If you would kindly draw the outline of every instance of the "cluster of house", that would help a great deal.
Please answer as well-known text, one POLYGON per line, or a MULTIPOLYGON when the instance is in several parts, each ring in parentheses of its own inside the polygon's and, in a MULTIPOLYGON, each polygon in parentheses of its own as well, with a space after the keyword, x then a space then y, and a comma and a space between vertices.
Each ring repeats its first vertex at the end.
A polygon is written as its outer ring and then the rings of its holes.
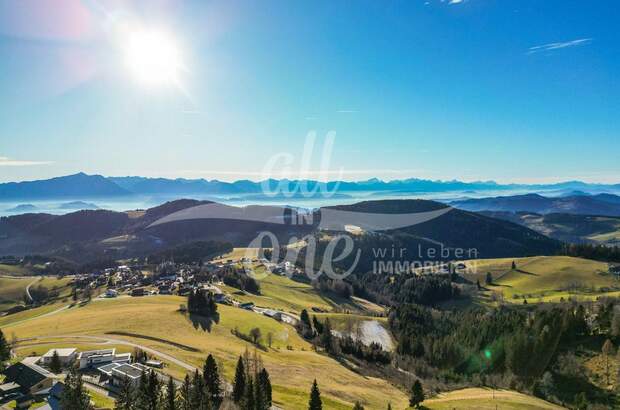
POLYGON ((132 353, 118 353, 114 348, 79 352, 74 348, 60 348, 51 350, 39 357, 28 357, 23 360, 8 367, 3 373, 5 377, 3 382, 0 386, 0 402, 6 402, 16 400, 17 408, 27 408, 34 402, 47 402, 40 409, 59 409, 59 402, 63 386, 60 376, 52 373, 49 369, 54 356, 57 356, 63 369, 73 365, 81 371, 94 373, 99 376, 99 384, 114 390, 114 388, 120 386, 123 380, 128 380, 132 383, 137 383, 143 372, 149 368, 161 368, 163 363, 156 361, 148 361, 144 364, 132 363, 132 353))

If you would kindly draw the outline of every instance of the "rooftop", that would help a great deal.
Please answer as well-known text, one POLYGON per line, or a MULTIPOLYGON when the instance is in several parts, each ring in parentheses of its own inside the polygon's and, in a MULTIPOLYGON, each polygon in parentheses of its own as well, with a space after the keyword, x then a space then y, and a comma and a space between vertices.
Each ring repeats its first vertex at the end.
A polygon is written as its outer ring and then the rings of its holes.
POLYGON ((80 353, 80 358, 83 359, 89 358, 95 356, 103 356, 114 355, 115 353, 115 349, 113 348, 111 349, 106 349, 89 351, 85 351, 80 353))
POLYGON ((78 349, 72 348, 61 348, 59 349, 52 349, 50 350, 41 357, 45 357, 44 358, 52 357, 55 351, 60 357, 64 357, 73 355, 77 350, 78 349))
POLYGON ((131 379, 136 379, 140 378, 144 370, 136 365, 125 364, 115 367, 117 368, 112 369, 112 373, 117 376, 123 377, 127 377, 131 379))

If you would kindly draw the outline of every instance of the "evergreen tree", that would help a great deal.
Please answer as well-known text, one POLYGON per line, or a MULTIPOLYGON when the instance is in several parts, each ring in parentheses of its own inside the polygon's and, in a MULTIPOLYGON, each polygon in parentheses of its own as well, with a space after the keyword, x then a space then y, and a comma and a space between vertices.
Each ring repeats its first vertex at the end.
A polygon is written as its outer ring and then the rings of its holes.
POLYGON ((310 328, 312 327, 311 324, 309 315, 306 309, 303 309, 300 315, 300 319, 303 324, 307 327, 310 328))
POLYGON ((356 401, 354 406, 353 409, 354 410, 364 410, 364 408, 359 401, 356 401))
POLYGON ((260 386, 259 380, 257 380, 253 383, 254 387, 254 408, 257 410, 268 410, 268 407, 266 407, 265 399, 263 394, 261 384, 260 386))
POLYGON ((241 402, 244 396, 246 388, 245 371, 245 365, 242 357, 240 356, 237 364, 234 382, 233 389, 233 400, 237 403, 241 402))
POLYGON ((115 404, 115 410, 132 410, 134 402, 134 394, 135 392, 133 386, 128 378, 122 378, 121 385, 117 397, 115 404))
POLYGON ((320 338, 320 344, 325 348, 327 352, 331 353, 333 346, 333 338, 331 324, 328 316, 325 320, 323 327, 323 332, 320 338))
POLYGON ((149 405, 149 410, 158 410, 159 405, 161 396, 161 387, 160 382, 155 372, 151 370, 148 376, 148 383, 149 405))
POLYGON ((411 407, 419 408, 419 406, 424 400, 425 399, 423 389, 421 384, 419 380, 416 380, 412 387, 411 392, 409 403, 411 407))
POLYGON ((309 406, 308 409, 311 410, 322 410, 322 403, 319 390, 316 379, 315 379, 312 386, 310 394, 309 406))
POLYGON ((272 403, 272 388, 269 375, 266 369, 264 367, 259 374, 258 379, 258 384, 260 387, 260 392, 261 390, 263 400, 262 401, 267 409, 271 407, 272 403))
POLYGON ((608 386, 610 383, 610 357, 614 355, 614 347, 612 342, 608 339, 607 338, 603 345, 602 350, 603 355, 605 359, 605 372, 607 383, 608 386))
POLYGON ((207 396, 205 389, 204 379, 200 375, 196 369, 192 381, 191 403, 193 409, 198 409, 204 406, 204 400, 207 396))
POLYGON ((10 347, 1 329, 0 330, 0 366, 4 362, 10 359, 10 347))
POLYGON ((203 368, 203 376, 205 381, 205 385, 211 399, 211 402, 214 404, 220 403, 223 397, 222 396, 221 382, 216 361, 210 353, 206 360, 205 364, 203 368))
POLYGON ((485 283, 488 285, 491 285, 493 282, 493 278, 491 273, 489 271, 486 275, 485 279, 485 283))
POLYGON ((168 379, 168 383, 166 386, 166 393, 165 400, 162 404, 163 410, 177 410, 177 403, 176 405, 177 397, 177 389, 171 376, 168 379))
POLYGON ((312 323, 313 321, 313 325, 316 331, 319 335, 323 333, 323 326, 317 318, 316 316, 313 316, 312 323))
POLYGON ((139 381, 136 391, 135 399, 133 407, 136 410, 150 410, 149 384, 148 376, 146 372, 142 372, 139 381))
POLYGON ((51 360, 50 364, 50 368, 51 372, 57 374, 61 373, 62 369, 62 365, 57 351, 55 349, 54 351, 51 360))
POLYGON ((92 406, 90 404, 90 398, 83 386, 82 377, 77 373, 76 369, 72 367, 65 380, 65 386, 62 393, 60 403, 61 401, 61 408, 75 410, 91 410, 92 406))
POLYGON ((392 410, 391 403, 388 403, 388 405, 387 410, 392 410))
POLYGON ((246 390, 244 396, 244 400, 242 408, 246 410, 256 410, 256 403, 255 390, 253 380, 250 376, 247 381, 246 386, 246 390))
POLYGON ((178 410, 193 410, 192 405, 192 387, 189 375, 186 375, 183 383, 179 391, 179 397, 178 410))

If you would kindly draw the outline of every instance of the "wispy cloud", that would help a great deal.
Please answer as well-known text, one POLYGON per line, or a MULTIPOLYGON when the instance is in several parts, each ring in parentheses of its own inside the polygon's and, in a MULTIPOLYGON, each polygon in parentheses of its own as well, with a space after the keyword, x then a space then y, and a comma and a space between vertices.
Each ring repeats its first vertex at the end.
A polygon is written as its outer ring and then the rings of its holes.
POLYGON ((6 157, 0 157, 0 167, 5 166, 17 166, 15 167, 23 166, 46 165, 51 164, 54 162, 48 161, 41 161, 21 160, 17 160, 6 157))
POLYGON ((450 4, 459 4, 464 2, 464 0, 451 0, 447 3, 450 4))
POLYGON ((540 45, 535 46, 528 48, 528 54, 531 54, 541 52, 557 50, 562 49, 584 45, 586 45, 592 42, 592 38, 583 38, 562 42, 557 42, 540 45))

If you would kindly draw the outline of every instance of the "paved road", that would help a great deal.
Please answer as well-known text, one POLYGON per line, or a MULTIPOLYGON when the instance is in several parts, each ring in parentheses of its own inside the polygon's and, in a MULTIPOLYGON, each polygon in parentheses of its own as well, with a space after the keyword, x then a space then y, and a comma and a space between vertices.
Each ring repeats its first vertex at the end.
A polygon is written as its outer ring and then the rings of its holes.
POLYGON ((113 344, 124 345, 140 349, 146 352, 165 360, 177 365, 189 371, 194 372, 197 368, 197 367, 182 361, 170 355, 145 346, 121 339, 95 336, 71 335, 56 335, 52 336, 39 336, 28 339, 29 341, 43 339, 56 339, 61 338, 80 339, 103 342, 107 342, 113 344))
POLYGON ((34 300, 30 293, 30 289, 32 285, 42 280, 43 278, 44 277, 39 277, 30 283, 26 288, 26 294, 30 301, 33 302, 34 300))

